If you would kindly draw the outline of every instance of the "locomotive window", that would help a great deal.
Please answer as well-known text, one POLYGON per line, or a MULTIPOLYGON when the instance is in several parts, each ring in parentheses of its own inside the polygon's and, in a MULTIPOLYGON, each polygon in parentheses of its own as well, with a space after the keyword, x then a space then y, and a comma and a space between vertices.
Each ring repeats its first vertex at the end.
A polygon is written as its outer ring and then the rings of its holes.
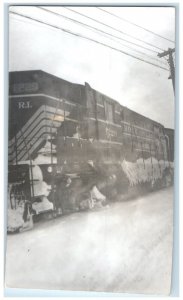
POLYGON ((113 123, 114 121, 114 109, 112 104, 107 102, 105 102, 105 110, 106 120, 113 123))

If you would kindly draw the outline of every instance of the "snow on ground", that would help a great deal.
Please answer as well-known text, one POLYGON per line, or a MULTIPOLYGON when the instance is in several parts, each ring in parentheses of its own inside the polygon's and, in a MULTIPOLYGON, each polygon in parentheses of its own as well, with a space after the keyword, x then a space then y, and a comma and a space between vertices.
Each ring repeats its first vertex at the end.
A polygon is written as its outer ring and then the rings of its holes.
POLYGON ((26 232, 7 236, 6 282, 6 287, 50 289, 93 291, 142 293, 153 294, 169 294, 171 275, 172 241, 173 187, 168 189, 155 192, 134 200, 113 203, 106 207, 97 210, 74 214, 49 221, 36 224, 33 230, 26 232))

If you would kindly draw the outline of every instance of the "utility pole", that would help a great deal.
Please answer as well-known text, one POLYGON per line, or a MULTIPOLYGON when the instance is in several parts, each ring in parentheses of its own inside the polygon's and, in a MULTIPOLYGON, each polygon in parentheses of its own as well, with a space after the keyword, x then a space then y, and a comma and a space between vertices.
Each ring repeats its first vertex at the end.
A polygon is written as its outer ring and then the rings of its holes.
POLYGON ((174 93, 175 95, 175 68, 173 58, 173 52, 175 52, 175 48, 171 49, 172 48, 168 48, 168 50, 163 52, 164 53, 158 53, 158 55, 157 56, 161 58, 167 56, 168 56, 168 63, 170 67, 170 77, 169 75, 168 79, 172 79, 172 81, 174 93))

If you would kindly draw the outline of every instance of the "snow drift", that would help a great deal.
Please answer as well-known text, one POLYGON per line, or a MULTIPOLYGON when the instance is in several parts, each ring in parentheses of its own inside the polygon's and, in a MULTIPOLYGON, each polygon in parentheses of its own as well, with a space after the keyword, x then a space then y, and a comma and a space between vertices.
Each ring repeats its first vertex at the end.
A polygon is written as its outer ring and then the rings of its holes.
POLYGON ((170 168, 173 169, 173 163, 171 163, 167 161, 163 161, 163 160, 159 161, 153 157, 143 160, 142 158, 137 160, 135 163, 127 161, 126 162, 125 158, 121 164, 122 168, 128 179, 131 187, 132 186, 137 185, 137 184, 145 182, 155 181, 162 178, 163 177, 163 173, 166 168, 170 168))

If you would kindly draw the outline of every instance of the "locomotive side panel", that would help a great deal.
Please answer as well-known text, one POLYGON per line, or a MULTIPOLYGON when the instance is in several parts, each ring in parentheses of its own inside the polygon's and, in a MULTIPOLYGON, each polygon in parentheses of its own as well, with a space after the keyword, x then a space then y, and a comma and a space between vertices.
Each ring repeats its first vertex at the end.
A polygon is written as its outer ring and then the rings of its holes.
POLYGON ((153 156, 160 160, 168 160, 168 156, 166 142, 164 134, 164 127, 160 124, 141 115, 121 105, 112 99, 94 90, 86 83, 86 98, 88 113, 88 121, 89 137, 105 142, 112 145, 116 144, 121 145, 121 156, 131 161, 134 161, 140 158, 146 159, 153 156))
POLYGON ((123 131, 125 135, 131 135, 131 147, 139 153, 137 156, 140 157, 147 158, 152 156, 157 158, 159 160, 167 160, 167 151, 165 143, 164 131, 164 127, 160 124, 126 108, 123 111, 124 120, 123 123, 123 131))

